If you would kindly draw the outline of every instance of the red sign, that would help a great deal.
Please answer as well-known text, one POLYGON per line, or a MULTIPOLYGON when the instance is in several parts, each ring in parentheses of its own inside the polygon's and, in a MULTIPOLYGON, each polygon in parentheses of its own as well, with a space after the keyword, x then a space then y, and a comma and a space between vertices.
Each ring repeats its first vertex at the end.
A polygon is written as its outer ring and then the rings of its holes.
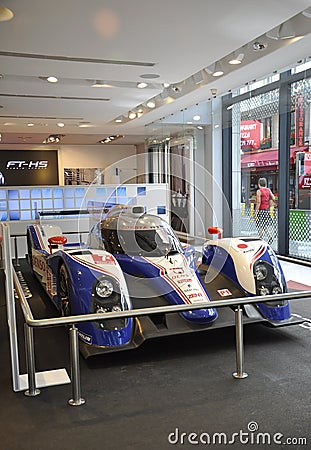
POLYGON ((307 175, 311 175, 311 152, 309 153, 305 153, 304 162, 304 174, 307 175))
POLYGON ((299 189, 310 189, 311 187, 311 176, 300 176, 299 179, 299 189))
POLYGON ((247 120, 245 121, 241 121, 240 128, 241 148, 242 150, 259 149, 260 147, 261 127, 262 125, 260 121, 254 120, 247 120))
POLYGON ((303 102, 303 96, 299 94, 296 98, 296 107, 295 111, 296 115, 296 146, 303 146, 304 144, 304 119, 305 121, 303 102))

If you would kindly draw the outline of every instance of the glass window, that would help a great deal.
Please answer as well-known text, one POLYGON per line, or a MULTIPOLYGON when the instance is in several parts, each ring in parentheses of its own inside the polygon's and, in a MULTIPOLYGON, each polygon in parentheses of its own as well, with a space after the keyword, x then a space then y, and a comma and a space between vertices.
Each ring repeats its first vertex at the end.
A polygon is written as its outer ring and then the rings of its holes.
POLYGON ((63 198, 63 189, 59 188, 54 188, 54 198, 63 198))
POLYGON ((11 199, 18 199, 18 190, 9 190, 8 193, 8 198, 11 199))
POLYGON ((137 187, 137 195, 145 196, 146 194, 146 187, 137 187))
POLYGON ((30 209, 30 200, 20 200, 20 206, 22 210, 29 209, 30 209))
POLYGON ((275 89, 266 93, 255 96, 234 105, 232 109, 233 155, 233 183, 232 187, 233 199, 233 236, 258 236, 269 243, 273 248, 277 250, 277 232, 278 228, 277 215, 278 181, 278 170, 279 96, 279 90, 275 89), (256 212, 257 208, 266 212, 256 212), (256 206, 260 198, 261 202, 256 206))

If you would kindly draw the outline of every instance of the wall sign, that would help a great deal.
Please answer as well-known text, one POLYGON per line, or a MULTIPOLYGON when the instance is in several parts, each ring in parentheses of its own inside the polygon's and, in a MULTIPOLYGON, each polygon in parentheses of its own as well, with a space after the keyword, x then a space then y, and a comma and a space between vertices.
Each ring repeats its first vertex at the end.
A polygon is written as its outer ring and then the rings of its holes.
POLYGON ((0 184, 8 186, 25 186, 48 185, 59 185, 58 170, 58 162, 57 151, 21 150, 5 150, 0 152, 0 184))
POLYGON ((241 149, 242 151, 256 149, 260 149, 260 143, 262 123, 257 120, 245 120, 241 122, 240 127, 241 149))

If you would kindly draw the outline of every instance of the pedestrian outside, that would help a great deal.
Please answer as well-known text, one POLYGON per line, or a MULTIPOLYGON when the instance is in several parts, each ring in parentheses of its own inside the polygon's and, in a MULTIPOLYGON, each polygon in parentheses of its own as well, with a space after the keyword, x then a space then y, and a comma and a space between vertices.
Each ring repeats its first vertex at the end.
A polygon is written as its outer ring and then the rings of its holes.
POLYGON ((270 213, 270 207, 274 205, 275 197, 271 190, 267 186, 267 182, 266 178, 260 178, 258 182, 258 188, 256 194, 256 199, 255 214, 257 230, 259 235, 261 239, 267 238, 270 245, 274 239, 273 224, 273 220, 270 213))

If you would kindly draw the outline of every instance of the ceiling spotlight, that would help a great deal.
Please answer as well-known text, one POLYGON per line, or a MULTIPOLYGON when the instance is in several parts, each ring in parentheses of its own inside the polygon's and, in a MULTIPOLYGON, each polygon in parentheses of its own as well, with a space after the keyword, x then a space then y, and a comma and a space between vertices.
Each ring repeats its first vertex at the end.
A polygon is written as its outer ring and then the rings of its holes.
POLYGON ((96 80, 92 83, 92 87, 97 88, 109 88, 113 87, 112 85, 102 80, 96 80))
POLYGON ((203 130, 203 127, 201 126, 197 126, 197 129, 202 130, 203 130))
POLYGON ((181 87, 176 85, 172 85, 171 88, 175 93, 177 93, 181 92, 182 88, 181 90, 181 87))
POLYGON ((58 78, 54 76, 50 76, 46 78, 47 81, 51 83, 55 83, 58 82, 58 78))
POLYGON ((28 123, 27 126, 30 127, 34 126, 34 123, 28 123))
POLYGON ((42 142, 44 143, 56 143, 60 142, 61 138, 65 136, 63 135, 51 135, 42 142))
POLYGON ((213 77, 218 77, 223 75, 224 73, 220 64, 220 62, 216 62, 215 66, 214 67, 213 74, 212 72, 213 77))
POLYGON ((193 120, 196 121, 198 121, 202 118, 198 115, 194 115, 196 116, 193 116, 193 120))
POLYGON ((155 106, 156 106, 154 101, 148 101, 146 105, 148 106, 146 107, 153 109, 151 108, 155 108, 155 106))
POLYGON ((122 118, 118 118, 114 120, 116 121, 114 122, 118 123, 122 123, 122 118))
POLYGON ((168 88, 170 85, 170 83, 164 82, 163 85, 164 88, 168 88))
POLYGON ((99 141, 98 142, 98 143, 103 144, 107 144, 111 142, 116 140, 117 139, 125 137, 122 135, 110 135, 112 136, 108 136, 104 138, 99 141))
POLYGON ((234 53, 232 59, 229 60, 229 64, 233 65, 237 65, 241 64, 243 59, 244 59, 244 53, 240 53, 242 52, 238 53, 234 53))
POLYGON ((59 122, 61 123, 57 123, 57 126, 60 127, 64 127, 65 125, 66 124, 59 122))
POLYGON ((145 82, 140 82, 138 83, 137 84, 137 88, 142 89, 147 87, 149 85, 145 82))
POLYGON ((89 122, 85 122, 87 121, 83 122, 79 122, 78 127, 83 128, 90 128, 95 126, 89 122))
POLYGON ((8 21, 10 20, 14 17, 14 13, 9 9, 3 6, 0 6, 0 22, 3 21, 8 21))
POLYGON ((135 119, 137 116, 137 115, 134 111, 130 111, 128 115, 128 118, 131 120, 135 119))
POLYGON ((253 50, 256 51, 261 51, 267 48, 267 43, 266 43, 259 41, 255 41, 252 45, 253 50))
POLYGON ((266 33, 266 36, 270 38, 271 39, 277 40, 282 39, 289 39, 295 37, 296 35, 290 21, 288 21, 273 29, 266 33))

